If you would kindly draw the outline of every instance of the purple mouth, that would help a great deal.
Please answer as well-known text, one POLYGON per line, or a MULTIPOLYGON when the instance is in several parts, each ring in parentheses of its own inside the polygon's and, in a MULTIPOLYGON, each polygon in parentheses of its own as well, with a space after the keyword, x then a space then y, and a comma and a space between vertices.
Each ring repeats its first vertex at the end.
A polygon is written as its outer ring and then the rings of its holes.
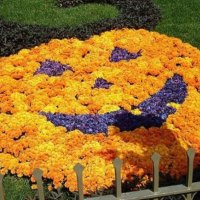
POLYGON ((74 115, 70 115, 58 113, 53 114, 51 113, 40 112, 40 114, 46 116, 47 120, 52 122, 56 126, 61 126, 65 127, 68 131, 72 131, 77 129, 86 134, 90 134, 103 133, 107 134, 108 130, 108 126, 113 125, 121 129, 119 131, 131 131, 142 126, 146 128, 155 127, 159 127, 165 122, 169 115, 175 113, 176 109, 166 105, 171 102, 182 104, 187 96, 187 86, 183 79, 180 75, 176 74, 173 77, 167 80, 163 88, 158 92, 139 104, 137 108, 138 108, 142 111, 142 115, 135 115, 123 109, 117 111, 104 114, 94 114, 74 115))

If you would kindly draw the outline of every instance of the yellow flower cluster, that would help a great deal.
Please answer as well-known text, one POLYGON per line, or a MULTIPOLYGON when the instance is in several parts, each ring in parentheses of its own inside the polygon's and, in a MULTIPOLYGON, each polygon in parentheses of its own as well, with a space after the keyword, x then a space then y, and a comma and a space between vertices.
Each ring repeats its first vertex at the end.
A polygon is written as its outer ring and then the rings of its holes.
MULTIPOLYGON (((77 190, 76 176, 73 170, 74 165, 79 163, 85 166, 84 174, 84 192, 112 186, 114 177, 114 169, 111 161, 117 157, 123 159, 122 177, 123 181, 131 179, 133 175, 141 176, 152 172, 152 162, 150 158, 155 151, 161 154, 161 172, 178 178, 187 172, 186 150, 192 146, 198 154, 195 159, 195 168, 200 162, 200 51, 188 44, 180 42, 181 40, 145 30, 122 29, 106 32, 98 36, 94 36, 84 42, 74 38, 61 40, 53 39, 48 43, 29 49, 23 49, 18 54, 0 58, 0 158, 1 172, 5 174, 8 170, 19 176, 31 176, 35 167, 43 170, 43 176, 53 180, 53 187, 59 187, 62 183, 72 191, 77 190), (151 128, 147 129, 143 127, 130 131, 121 132, 118 128, 111 125, 108 129, 108 138, 102 133, 94 135, 87 135, 77 130, 69 131, 63 127, 55 126, 43 116, 37 113, 41 111, 55 113, 75 114, 104 113, 118 110, 122 107, 136 115, 141 115, 140 109, 132 109, 131 105, 135 106, 160 90, 165 84, 167 79, 173 77, 174 73, 181 75, 187 85, 188 94, 183 104, 179 105, 172 103, 168 104, 176 109, 176 113, 169 116, 166 122, 159 128, 151 128), (74 72, 66 71, 60 76, 48 76, 44 74, 33 74, 45 60, 53 60, 71 66, 74 72), (142 51, 142 56, 129 61, 111 62, 109 60, 112 51, 116 46, 132 52, 142 51), (103 78, 114 84, 108 89, 96 89, 92 88, 97 78, 103 78)), ((30 178, 34 183, 34 177, 30 178)))

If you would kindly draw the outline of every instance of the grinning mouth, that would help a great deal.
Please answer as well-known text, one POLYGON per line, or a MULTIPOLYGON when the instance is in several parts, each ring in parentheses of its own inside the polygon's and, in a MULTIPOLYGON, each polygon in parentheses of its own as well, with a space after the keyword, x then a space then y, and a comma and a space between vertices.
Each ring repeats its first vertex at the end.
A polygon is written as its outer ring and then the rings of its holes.
POLYGON ((139 104, 137 108, 142 111, 142 115, 135 115, 127 110, 121 109, 117 111, 112 112, 103 114, 94 114, 74 115, 70 115, 58 113, 53 114, 51 113, 40 112, 40 114, 46 116, 47 120, 52 122, 56 126, 61 126, 65 127, 68 131, 72 131, 77 129, 86 134, 90 134, 103 133, 107 134, 108 130, 108 126, 114 126, 118 127, 122 131, 131 131, 137 128, 142 127, 148 128, 153 127, 159 127, 165 122, 169 115, 176 113, 176 109, 167 105, 167 104, 171 102, 181 104, 183 103, 187 95, 187 86, 182 77, 176 73, 173 77, 167 80, 163 88, 149 98, 139 104))

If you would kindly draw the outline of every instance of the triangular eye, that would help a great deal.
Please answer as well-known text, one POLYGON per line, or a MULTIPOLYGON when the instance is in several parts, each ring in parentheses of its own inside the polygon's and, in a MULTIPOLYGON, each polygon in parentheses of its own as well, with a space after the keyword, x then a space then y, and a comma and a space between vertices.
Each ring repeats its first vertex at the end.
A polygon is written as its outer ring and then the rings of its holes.
POLYGON ((110 59, 110 62, 118 62, 122 60, 126 60, 128 61, 132 59, 136 59, 141 56, 141 50, 139 50, 139 51, 135 53, 131 53, 129 52, 125 49, 120 48, 118 47, 114 47, 116 48, 112 51, 110 59))
POLYGON ((72 68, 68 65, 64 65, 59 62, 52 61, 50 60, 46 60, 46 61, 41 63, 40 68, 39 68, 35 71, 34 75, 41 74, 45 74, 49 76, 59 76, 63 74, 63 72, 68 70, 73 72, 72 68))

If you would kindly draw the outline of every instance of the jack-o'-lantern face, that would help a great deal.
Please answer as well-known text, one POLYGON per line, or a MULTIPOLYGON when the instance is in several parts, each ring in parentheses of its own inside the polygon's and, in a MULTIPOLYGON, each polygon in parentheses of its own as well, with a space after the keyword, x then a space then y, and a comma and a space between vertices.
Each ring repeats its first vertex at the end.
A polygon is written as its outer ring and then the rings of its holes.
MULTIPOLYGON (((8 170, 19 175, 31 175, 34 168, 39 167, 44 171, 44 177, 53 179, 53 183, 57 188, 62 182, 72 191, 76 190, 76 178, 72 168, 78 162, 86 166, 84 173, 85 191, 89 190, 94 191, 99 188, 111 186, 114 174, 111 160, 118 156, 124 160, 122 175, 124 181, 134 174, 141 176, 151 172, 151 154, 156 151, 163 156, 161 163, 161 172, 178 177, 186 173, 186 157, 185 152, 191 145, 198 153, 200 142, 200 79, 198 75, 200 71, 200 52, 196 49, 187 44, 183 44, 180 40, 144 30, 137 30, 124 29, 104 33, 100 36, 95 36, 85 41, 81 41, 76 39, 52 40, 47 44, 43 44, 30 50, 21 50, 18 54, 7 57, 0 58, 0 82, 1 86, 0 119, 0 160, 2 164, 2 172, 8 170)), ((199 160, 198 155, 196 165, 199 160)))

